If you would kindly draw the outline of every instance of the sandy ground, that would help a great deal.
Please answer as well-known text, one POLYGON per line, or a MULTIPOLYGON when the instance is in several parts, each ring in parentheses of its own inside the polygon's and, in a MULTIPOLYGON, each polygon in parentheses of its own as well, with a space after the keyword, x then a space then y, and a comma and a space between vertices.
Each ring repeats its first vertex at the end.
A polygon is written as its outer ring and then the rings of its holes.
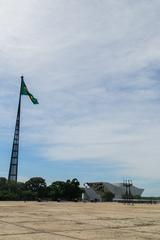
POLYGON ((0 202, 0 240, 68 240, 105 240, 131 240, 135 239, 142 240, 155 240, 160 239, 160 204, 154 205, 137 205, 131 206, 115 203, 55 203, 21 202, 0 202))

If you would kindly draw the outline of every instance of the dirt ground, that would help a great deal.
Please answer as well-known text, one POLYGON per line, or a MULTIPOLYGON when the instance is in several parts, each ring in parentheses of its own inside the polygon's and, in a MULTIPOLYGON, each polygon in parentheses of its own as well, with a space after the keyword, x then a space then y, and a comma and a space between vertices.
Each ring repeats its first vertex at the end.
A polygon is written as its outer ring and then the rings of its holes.
POLYGON ((131 240, 135 239, 142 240, 155 240, 160 239, 160 204, 152 205, 138 205, 130 206, 119 203, 55 203, 50 202, 46 203, 30 202, 0 202, 0 240, 75 240, 73 239, 80 240, 131 240))

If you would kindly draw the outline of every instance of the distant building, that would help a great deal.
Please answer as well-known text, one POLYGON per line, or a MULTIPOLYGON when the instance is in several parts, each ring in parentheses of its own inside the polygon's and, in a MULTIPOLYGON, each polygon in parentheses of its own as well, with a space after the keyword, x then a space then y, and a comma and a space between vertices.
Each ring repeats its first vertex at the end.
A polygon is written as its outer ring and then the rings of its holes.
MULTIPOLYGON (((91 183, 87 183, 83 186, 85 186, 84 191, 83 198, 84 200, 93 201, 102 201, 103 199, 103 195, 108 192, 110 192, 114 194, 114 199, 122 199, 125 194, 126 194, 126 189, 124 185, 123 187, 123 183, 116 183, 114 184, 106 182, 93 182, 91 183)), ((144 190, 144 189, 137 188, 136 186, 132 185, 130 189, 132 196, 141 196, 144 190)))

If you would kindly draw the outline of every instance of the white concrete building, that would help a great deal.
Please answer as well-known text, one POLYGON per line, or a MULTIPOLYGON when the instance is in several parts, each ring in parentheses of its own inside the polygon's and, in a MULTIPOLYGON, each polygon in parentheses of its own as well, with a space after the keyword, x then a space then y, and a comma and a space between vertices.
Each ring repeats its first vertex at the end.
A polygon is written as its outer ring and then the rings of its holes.
MULTIPOLYGON (((87 183, 83 186, 85 186, 84 200, 93 201, 102 201, 103 194, 106 192, 111 192, 115 195, 114 199, 122 199, 126 192, 126 189, 123 183, 116 183, 114 184, 106 182, 93 182, 91 183, 87 183)), ((130 187, 130 191, 133 196, 141 196, 144 190, 144 189, 137 188, 137 187, 133 185, 130 187)))

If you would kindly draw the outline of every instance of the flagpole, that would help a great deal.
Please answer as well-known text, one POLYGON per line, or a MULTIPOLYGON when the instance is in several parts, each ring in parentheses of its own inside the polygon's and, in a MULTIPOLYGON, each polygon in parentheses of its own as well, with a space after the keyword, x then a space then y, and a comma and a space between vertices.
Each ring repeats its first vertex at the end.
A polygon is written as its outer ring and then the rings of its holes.
POLYGON ((19 143, 20 127, 20 123, 21 107, 21 92, 22 86, 23 76, 21 76, 21 80, 20 89, 19 98, 18 109, 17 113, 16 124, 15 128, 13 144, 12 149, 10 165, 8 177, 8 181, 15 181, 17 182, 18 169, 18 165, 19 149, 19 143))
POLYGON ((22 82, 24 78, 25 77, 21 76, 21 81, 20 88, 19 99, 18 110, 17 115, 18 117, 18 112, 20 116, 21 108, 21 92, 22 86, 22 82))

